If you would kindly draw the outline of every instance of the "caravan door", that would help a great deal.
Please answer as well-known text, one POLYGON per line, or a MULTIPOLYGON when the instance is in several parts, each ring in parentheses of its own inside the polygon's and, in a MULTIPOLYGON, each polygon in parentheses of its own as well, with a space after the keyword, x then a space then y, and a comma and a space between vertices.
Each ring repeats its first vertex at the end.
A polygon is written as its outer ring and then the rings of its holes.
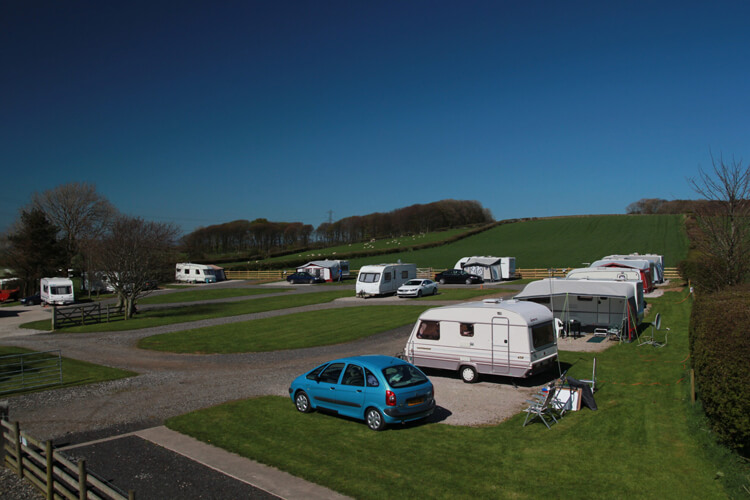
POLYGON ((508 318, 500 317, 492 317, 492 373, 503 374, 509 373, 510 369, 510 342, 509 331, 510 327, 508 318))

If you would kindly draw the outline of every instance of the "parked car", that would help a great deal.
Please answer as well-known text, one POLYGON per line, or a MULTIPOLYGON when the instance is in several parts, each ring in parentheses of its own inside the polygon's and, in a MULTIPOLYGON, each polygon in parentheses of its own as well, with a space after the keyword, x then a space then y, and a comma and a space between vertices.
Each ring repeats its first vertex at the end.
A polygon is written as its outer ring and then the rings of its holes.
POLYGON ((369 428, 376 431, 384 429, 387 424, 403 423, 423 419, 432 414, 435 408, 434 388, 427 376, 415 366, 403 360, 394 357, 381 355, 367 355, 339 359, 327 362, 296 378, 289 387, 289 394, 298 411, 306 413, 316 410, 325 410, 337 414, 365 421, 369 428))
POLYGON ((438 285, 434 281, 427 279, 412 279, 405 283, 397 289, 397 295, 400 297, 420 297, 424 295, 435 295, 438 291, 438 285))
POLYGON ((36 293, 36 294, 26 297, 25 297, 20 300, 21 304, 25 306, 32 305, 37 305, 41 304, 41 298, 40 293, 36 293))
POLYGON ((307 272, 296 272, 286 277, 286 279, 289 283, 293 284, 308 283, 306 284, 317 283, 323 283, 326 281, 319 277, 313 275, 307 272))
POLYGON ((459 269, 449 269, 435 275, 435 280, 442 284, 450 283, 455 284, 461 283, 472 284, 483 283, 483 278, 477 275, 468 273, 466 271, 459 269))

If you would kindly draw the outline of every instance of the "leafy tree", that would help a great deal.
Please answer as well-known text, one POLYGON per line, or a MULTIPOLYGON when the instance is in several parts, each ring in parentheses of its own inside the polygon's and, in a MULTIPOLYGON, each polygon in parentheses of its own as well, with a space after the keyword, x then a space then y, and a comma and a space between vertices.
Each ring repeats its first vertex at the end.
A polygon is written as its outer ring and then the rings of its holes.
POLYGON ((20 220, 15 230, 8 235, 8 242, 5 261, 23 282, 23 294, 27 295, 37 290, 41 277, 58 275, 58 269, 65 264, 65 252, 64 247, 58 239, 58 229, 48 220, 43 211, 33 208, 28 211, 22 210, 20 220))
POLYGON ((710 272, 701 273, 704 277, 703 282, 697 284, 707 290, 716 290, 746 282, 750 269, 750 165, 743 167, 740 161, 725 162, 722 156, 717 161, 712 157, 713 172, 708 173, 699 168, 699 177, 688 179, 694 190, 709 202, 696 205, 695 219, 699 230, 696 247, 704 257, 702 261, 706 267, 710 268, 710 272))
POLYGON ((147 295, 155 283, 163 277, 165 268, 174 262, 173 254, 174 244, 178 231, 173 224, 149 222, 137 217, 118 216, 113 223, 109 232, 105 235, 96 249, 94 262, 96 268, 100 270, 114 289, 119 298, 121 307, 124 306, 126 319, 130 319, 136 311, 137 300, 141 297, 147 295))

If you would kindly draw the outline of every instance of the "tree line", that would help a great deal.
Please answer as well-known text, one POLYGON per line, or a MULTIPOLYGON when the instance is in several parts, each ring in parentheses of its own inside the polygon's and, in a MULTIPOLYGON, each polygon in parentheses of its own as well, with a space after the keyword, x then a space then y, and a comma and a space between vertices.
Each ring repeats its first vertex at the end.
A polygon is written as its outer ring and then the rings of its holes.
POLYGON ((492 213, 477 201, 454 200, 450 199, 426 204, 416 204, 389 212, 347 217, 334 222, 324 222, 315 229, 310 225, 299 222, 271 222, 266 219, 241 220, 199 228, 182 237, 182 247, 191 259, 198 259, 208 255, 239 254, 261 258, 285 250, 353 243, 389 237, 393 237, 478 224, 485 224, 493 221, 492 213))

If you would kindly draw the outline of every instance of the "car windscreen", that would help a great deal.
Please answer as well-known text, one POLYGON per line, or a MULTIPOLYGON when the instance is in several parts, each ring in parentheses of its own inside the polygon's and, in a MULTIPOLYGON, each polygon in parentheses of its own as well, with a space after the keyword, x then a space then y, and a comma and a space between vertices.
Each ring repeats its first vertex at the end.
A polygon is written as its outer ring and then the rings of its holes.
POLYGON ((407 282, 406 282, 404 286, 418 286, 421 284, 421 280, 411 280, 407 282))
POLYGON ((428 381, 427 377, 423 373, 413 366, 408 364, 397 364, 399 365, 390 366, 383 369, 382 372, 385 377, 387 383, 394 389, 414 386, 422 384, 428 381))
POLYGON ((358 278, 360 282, 369 283, 375 283, 379 281, 380 279, 380 273, 360 273, 358 278))

